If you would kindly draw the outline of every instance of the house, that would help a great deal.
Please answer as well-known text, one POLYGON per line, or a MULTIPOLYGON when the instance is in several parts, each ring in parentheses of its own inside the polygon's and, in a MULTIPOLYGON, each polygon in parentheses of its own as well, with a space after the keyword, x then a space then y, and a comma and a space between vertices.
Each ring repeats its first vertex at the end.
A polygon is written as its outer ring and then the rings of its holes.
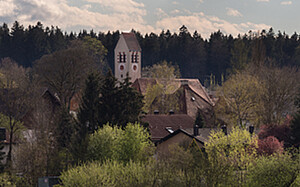
POLYGON ((160 140, 155 144, 157 144, 157 148, 156 151, 159 155, 164 154, 162 155, 166 155, 169 153, 169 149, 171 145, 177 145, 185 147, 189 147, 193 141, 194 142, 195 142, 199 148, 203 148, 205 142, 203 141, 199 138, 190 133, 183 129, 177 129, 177 130, 172 133, 171 133, 160 140))
MULTIPOLYGON (((226 135, 231 132, 231 130, 226 128, 226 126, 222 126, 221 128, 199 128, 194 126, 193 128, 179 129, 178 129, 172 133, 169 134, 158 141, 156 142, 157 148, 157 153, 160 154, 168 154, 170 146, 175 145, 186 147, 190 146, 192 142, 196 143, 200 149, 204 147, 205 143, 209 141, 210 135, 213 132, 223 131, 226 135)), ((259 129, 254 129, 254 127, 253 126, 249 126, 249 132, 252 134, 257 134, 259 133, 259 129)))
MULTIPOLYGON (((41 122, 45 122, 49 123, 54 122, 56 113, 58 112, 60 106, 60 102, 58 98, 55 94, 52 94, 49 89, 45 88, 40 88, 38 91, 39 95, 36 95, 36 102, 32 103, 31 104, 29 109, 25 111, 20 120, 26 128, 22 132, 23 136, 21 139, 16 136, 12 139, 10 139, 10 135, 9 130, 11 129, 0 128, 0 137, 1 137, 0 141, 3 141, 4 145, 4 149, 2 150, 7 156, 9 149, 11 143, 13 148, 15 147, 25 139, 29 141, 34 139, 34 134, 32 130, 34 126, 39 127, 41 122), (4 131, 5 136, 1 136, 4 131)), ((5 103, 0 102, 0 109, 1 114, 6 112, 4 107, 5 103)), ((6 164, 6 157, 1 161, 6 164)), ((12 150, 12 156, 14 153, 14 148, 12 150)))
POLYGON ((189 116, 185 114, 172 114, 172 111, 171 113, 167 115, 163 114, 149 114, 142 118, 142 121, 147 123, 150 125, 148 126, 151 136, 151 140, 155 143, 177 130, 182 129, 193 128, 194 123, 194 119, 189 116))
MULTIPOLYGON (((214 103, 209 96, 205 89, 202 85, 198 79, 174 79, 169 83, 174 87, 174 91, 170 94, 178 95, 178 101, 179 109, 173 112, 177 114, 186 114, 195 120, 199 108, 205 121, 206 127, 213 127, 215 122, 213 110, 214 103)), ((148 88, 156 84, 158 80, 150 78, 140 78, 136 79, 132 86, 136 88, 141 94, 145 95, 148 88)), ((156 109, 156 108, 152 108, 149 113, 153 113, 156 109)), ((171 111, 174 108, 170 108, 171 111)))
POLYGON ((123 32, 120 36, 120 37, 114 51, 115 61, 115 77, 116 77, 118 81, 122 81, 127 75, 130 77, 132 82, 141 77, 141 53, 142 51, 134 33, 133 32, 127 33, 123 32))

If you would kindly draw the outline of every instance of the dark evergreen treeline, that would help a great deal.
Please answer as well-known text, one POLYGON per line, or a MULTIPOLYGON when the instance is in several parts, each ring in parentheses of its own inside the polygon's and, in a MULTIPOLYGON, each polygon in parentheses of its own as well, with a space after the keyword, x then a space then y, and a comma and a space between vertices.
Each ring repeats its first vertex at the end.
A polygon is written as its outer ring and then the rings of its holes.
MULTIPOLYGON (((211 74, 215 76, 217 82, 224 76, 234 68, 241 68, 243 64, 252 61, 267 61, 279 66, 295 66, 300 64, 300 45, 299 35, 295 32, 291 37, 279 31, 276 35, 271 27, 269 31, 263 30, 259 33, 254 33, 250 31, 246 34, 234 38, 230 35, 225 35, 220 31, 212 33, 208 39, 204 39, 197 31, 190 33, 186 27, 182 26, 177 33, 171 33, 169 30, 163 31, 159 34, 152 33, 143 35, 135 31, 143 51, 143 56, 142 63, 144 67, 149 66, 164 60, 178 65, 182 76, 187 78, 191 77, 198 78, 203 81, 210 78, 211 74)), ((16 21, 10 29, 5 22, 0 28, 0 58, 9 57, 25 67, 30 67, 34 61, 49 53, 66 48, 71 40, 80 39, 87 35, 99 39, 108 50, 106 58, 109 66, 113 69, 114 61, 114 48, 119 38, 120 31, 109 32, 107 33, 99 32, 98 34, 93 31, 88 32, 84 30, 79 33, 65 33, 57 27, 45 27, 39 22, 34 26, 29 26, 26 28, 16 21)))

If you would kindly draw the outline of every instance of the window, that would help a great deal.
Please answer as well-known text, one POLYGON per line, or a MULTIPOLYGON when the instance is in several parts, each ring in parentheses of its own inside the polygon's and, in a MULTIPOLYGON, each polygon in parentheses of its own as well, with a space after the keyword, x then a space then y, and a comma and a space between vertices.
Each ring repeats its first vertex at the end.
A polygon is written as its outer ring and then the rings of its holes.
POLYGON ((118 62, 121 63, 126 62, 126 56, 125 52, 121 53, 120 51, 118 57, 118 62))
POLYGON ((131 62, 134 63, 138 63, 138 52, 132 52, 131 57, 131 62))
POLYGON ((164 128, 170 133, 173 133, 175 131, 171 128, 173 127, 168 127, 164 128))
POLYGON ((124 51, 123 54, 123 62, 126 62, 126 55, 124 51))

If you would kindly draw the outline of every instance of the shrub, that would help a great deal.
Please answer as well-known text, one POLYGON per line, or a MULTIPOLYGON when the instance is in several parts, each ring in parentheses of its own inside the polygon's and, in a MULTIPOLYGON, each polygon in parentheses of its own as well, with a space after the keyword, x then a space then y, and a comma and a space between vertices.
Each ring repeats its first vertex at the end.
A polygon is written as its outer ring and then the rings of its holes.
POLYGON ((283 142, 279 142, 279 141, 276 137, 272 136, 270 136, 268 137, 263 139, 259 139, 258 142, 258 148, 257 150, 258 154, 263 155, 261 154, 270 155, 274 153, 282 153, 284 149, 283 146, 283 142))
POLYGON ((278 186, 289 186, 294 182, 295 178, 296 175, 297 177, 297 163, 292 159, 291 155, 286 153, 287 154, 276 154, 269 156, 263 156, 258 158, 255 164, 254 164, 250 167, 249 168, 247 175, 247 185, 250 186, 271 186, 269 187, 278 186))

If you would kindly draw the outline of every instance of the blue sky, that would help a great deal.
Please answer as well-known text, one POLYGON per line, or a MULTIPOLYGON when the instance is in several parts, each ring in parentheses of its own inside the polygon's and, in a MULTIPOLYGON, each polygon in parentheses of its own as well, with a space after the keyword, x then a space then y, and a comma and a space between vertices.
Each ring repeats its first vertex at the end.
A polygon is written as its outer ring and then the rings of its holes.
POLYGON ((35 25, 39 20, 46 26, 56 25, 63 30, 68 32, 73 31, 78 33, 82 29, 106 32, 109 30, 129 31, 133 28, 139 31, 143 34, 152 32, 159 33, 162 29, 177 32, 182 25, 186 25, 189 31, 193 32, 196 30, 205 38, 209 37, 210 33, 219 30, 226 34, 231 34, 235 36, 240 33, 245 33, 250 30, 255 31, 259 31, 273 27, 276 32, 279 30, 290 35, 296 32, 300 32, 299 15, 300 1, 292 0, 0 0, 0 21, 7 23, 11 26, 14 21, 17 20, 26 27, 30 24, 35 25))

